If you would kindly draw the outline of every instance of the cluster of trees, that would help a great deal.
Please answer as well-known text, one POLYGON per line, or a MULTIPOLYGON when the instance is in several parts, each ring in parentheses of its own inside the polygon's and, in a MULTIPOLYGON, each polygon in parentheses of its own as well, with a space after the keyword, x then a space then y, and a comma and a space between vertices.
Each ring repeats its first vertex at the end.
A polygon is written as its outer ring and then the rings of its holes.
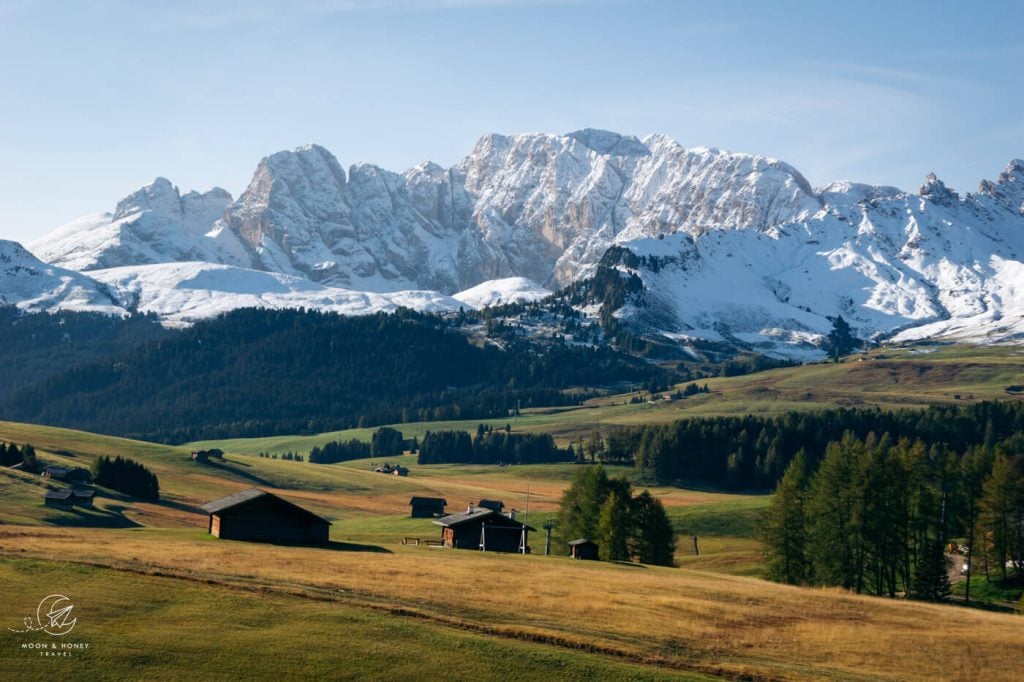
POLYGON ((108 456, 101 456, 92 464, 91 471, 93 482, 99 485, 146 500, 155 501, 159 499, 159 485, 157 476, 143 465, 133 460, 119 456, 113 459, 108 456))
POLYGON ((505 430, 496 430, 486 425, 479 425, 475 437, 471 438, 469 433, 464 431, 450 431, 426 432, 419 448, 418 464, 450 463, 501 464, 525 464, 570 461, 574 458, 574 450, 558 448, 550 434, 515 434, 505 430))
POLYGON ((950 593, 945 547, 952 541, 964 538, 969 571, 976 572, 979 563, 986 576, 996 574, 1005 581, 1009 567, 1024 567, 1024 435, 1018 434, 989 447, 977 444, 960 454, 945 446, 904 439, 894 441, 889 433, 860 439, 848 433, 828 446, 818 466, 812 468, 802 452, 793 459, 778 486, 764 526, 769 575, 776 580, 797 584, 837 585, 860 592, 892 596, 902 593, 921 600, 940 601, 950 593))
POLYGON ((371 456, 376 457, 380 456, 384 457, 402 455, 406 448, 406 442, 401 431, 388 427, 381 427, 374 432, 371 437, 370 450, 371 456))
MULTIPOLYGON (((524 407, 576 404, 590 394, 564 390, 573 386, 603 386, 620 381, 642 381, 666 371, 613 350, 560 344, 536 345, 524 341, 501 348, 470 344, 453 319, 401 310, 394 313, 352 317, 310 311, 240 309, 186 329, 160 332, 156 339, 146 337, 148 325, 126 336, 145 339, 131 348, 115 343, 115 352, 97 359, 90 352, 62 359, 36 383, 0 397, 0 418, 57 425, 164 442, 180 442, 215 437, 259 436, 324 431, 421 420, 505 418, 516 405, 524 407)), ((35 316, 32 325, 43 325, 47 316, 35 316)), ((22 338, 17 348, 25 348, 29 341, 22 338)))
POLYGON ((38 463, 34 447, 30 444, 23 444, 20 449, 16 444, 0 441, 0 466, 7 467, 22 463, 27 470, 33 471, 37 468, 38 463))
POLYGON ((877 409, 841 409, 810 413, 791 412, 773 417, 750 416, 685 419, 671 424, 634 427, 614 431, 605 438, 603 457, 608 461, 632 461, 645 479, 659 483, 696 482, 749 491, 771 491, 798 450, 806 450, 809 467, 814 468, 829 443, 839 440, 846 431, 863 440, 870 433, 888 433, 894 441, 902 438, 919 439, 927 444, 944 444, 959 453, 974 445, 993 446, 996 442, 1024 429, 1024 402, 992 402, 965 405, 941 405, 918 411, 885 411, 877 409))
POLYGON ((609 478, 603 467, 598 465, 582 467, 578 470, 571 485, 562 495, 556 522, 558 536, 563 544, 579 538, 592 540, 598 544, 599 557, 603 560, 614 561, 636 560, 640 563, 673 566, 675 547, 675 532, 661 502, 646 490, 634 496, 630 482, 623 478, 609 478))
POLYGON ((289 451, 280 455, 280 456, 276 453, 270 453, 260 452, 258 457, 272 459, 280 459, 288 461, 296 461, 300 462, 304 461, 304 456, 301 454, 289 451))
POLYGON ((774 358, 762 355, 750 355, 736 358, 722 362, 719 366, 719 377, 734 377, 784 367, 798 366, 800 363, 796 361, 774 358))
POLYGON ((315 446, 310 450, 308 458, 310 463, 319 464, 326 464, 368 458, 371 454, 370 444, 353 438, 348 441, 331 441, 321 446, 315 446))
POLYGON ((416 450, 418 444, 415 438, 410 441, 405 440, 401 431, 390 427, 381 427, 372 433, 370 444, 353 438, 348 441, 332 441, 320 446, 314 446, 309 453, 309 462, 325 464, 379 456, 384 457, 401 455, 407 449, 416 450))

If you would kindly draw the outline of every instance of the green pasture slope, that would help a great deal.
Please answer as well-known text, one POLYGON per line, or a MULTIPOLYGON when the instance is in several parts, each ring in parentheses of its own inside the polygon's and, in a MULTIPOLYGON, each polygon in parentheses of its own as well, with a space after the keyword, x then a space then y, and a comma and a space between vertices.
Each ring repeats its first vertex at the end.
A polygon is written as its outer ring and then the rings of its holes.
MULTIPOLYGON (((1008 387, 1024 385, 1024 350, 1014 347, 973 347, 930 345, 905 348, 876 350, 847 358, 839 363, 824 363, 784 368, 737 377, 704 379, 711 392, 676 401, 630 404, 631 393, 598 398, 576 407, 526 409, 516 418, 390 424, 408 437, 421 437, 428 431, 463 429, 472 433, 481 422, 500 430, 509 423, 516 432, 552 433, 561 444, 590 436, 594 430, 605 432, 620 426, 668 422, 686 417, 779 414, 792 410, 813 411, 839 407, 879 407, 892 410, 921 408, 938 403, 960 404, 995 399, 1024 399, 1024 394, 1007 392, 1008 387)), ((313 447, 334 440, 369 440, 376 427, 315 434, 201 441, 187 445, 199 448, 218 447, 226 451, 246 454, 295 452, 306 453, 313 447)))

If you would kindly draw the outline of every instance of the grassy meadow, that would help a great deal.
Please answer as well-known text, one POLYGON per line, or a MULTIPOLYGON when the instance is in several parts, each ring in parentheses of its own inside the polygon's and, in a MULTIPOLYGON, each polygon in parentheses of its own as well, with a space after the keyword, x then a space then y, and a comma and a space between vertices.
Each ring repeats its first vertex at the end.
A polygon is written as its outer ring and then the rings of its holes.
MULTIPOLYGON (((161 501, 147 504, 101 488, 94 510, 59 510, 42 505, 42 492, 63 486, 29 473, 0 469, 0 638, 0 678, 43 679, 66 671, 92 679, 179 679, 186 670, 194 679, 284 678, 457 679, 833 679, 837 680, 1018 679, 1024 664, 1021 616, 774 584, 764 581, 758 527, 771 497, 665 487, 650 489, 663 502, 677 533, 676 568, 569 560, 559 542, 545 558, 543 530, 530 537, 533 555, 495 555, 401 543, 403 538, 439 539, 441 529, 430 520, 408 518, 411 495, 444 496, 453 512, 480 498, 499 498, 538 530, 552 516, 577 464, 519 466, 418 465, 412 455, 389 459, 410 468, 408 478, 375 473, 371 459, 324 465, 258 457, 258 452, 301 452, 331 439, 370 438, 371 428, 327 434, 205 442, 174 447, 47 427, 0 422, 0 440, 34 444, 42 463, 86 467, 99 455, 121 455, 145 463, 160 479, 161 501), (211 539, 200 504, 251 486, 269 489, 333 521, 327 547, 261 545, 211 539), (56 591, 72 596, 80 621, 69 641, 90 642, 91 649, 52 661, 19 648, 27 636, 11 632, 44 596, 56 591), (199 465, 188 457, 194 447, 222 447, 225 460, 199 465)), ((1009 397, 1005 386, 1024 383, 1020 350, 942 348, 872 352, 865 359, 706 380, 712 392, 673 402, 628 404, 628 395, 604 397, 577 408, 530 410, 513 422, 515 431, 552 432, 563 442, 620 425, 667 421, 687 416, 762 413, 852 405, 897 407, 1009 397)), ((439 429, 476 429, 475 421, 395 425, 408 437, 439 429)), ((610 475, 624 475, 641 487, 630 467, 610 467, 610 475)))

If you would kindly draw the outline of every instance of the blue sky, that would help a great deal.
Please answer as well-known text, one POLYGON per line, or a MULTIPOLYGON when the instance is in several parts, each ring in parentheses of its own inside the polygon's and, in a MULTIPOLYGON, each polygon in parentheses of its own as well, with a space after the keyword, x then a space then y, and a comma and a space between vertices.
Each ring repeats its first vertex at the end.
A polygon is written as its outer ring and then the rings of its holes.
POLYGON ((364 160, 398 171, 427 159, 449 166, 464 156, 483 132, 566 132, 586 126, 634 134, 667 133, 686 146, 704 145, 774 156, 795 165, 815 186, 842 178, 914 189, 931 170, 959 191, 974 190, 980 178, 993 178, 1011 158, 1024 156, 1023 2, 705 2, 641 0, 338 0, 161 2, 0 0, 0 237, 28 241, 83 213, 111 209, 118 199, 161 174, 185 190, 222 186, 238 196, 261 156, 314 141, 332 150, 344 166, 364 160))

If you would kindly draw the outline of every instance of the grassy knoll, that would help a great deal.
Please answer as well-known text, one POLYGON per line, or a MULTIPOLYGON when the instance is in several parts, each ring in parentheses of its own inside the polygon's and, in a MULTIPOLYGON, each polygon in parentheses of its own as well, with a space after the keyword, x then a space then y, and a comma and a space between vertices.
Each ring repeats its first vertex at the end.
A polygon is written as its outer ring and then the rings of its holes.
MULTIPOLYGON (((665 422, 692 416, 771 415, 793 410, 819 410, 837 407, 876 406, 886 409, 920 408, 935 403, 961 403, 992 399, 1024 399, 1006 392, 1008 386, 1024 384, 1024 356, 1019 348, 1005 347, 986 348, 951 346, 931 346, 914 348, 877 350, 836 363, 826 363, 786 368, 737 377, 700 380, 709 386, 710 392, 678 401, 629 404, 630 394, 601 397, 579 407, 527 409, 517 420, 497 419, 392 424, 408 437, 421 437, 428 430, 462 429, 473 432, 480 422, 502 429, 511 420, 515 431, 552 433, 562 443, 590 435, 595 428, 604 431, 619 426, 665 422)), ((369 439, 374 429, 352 429, 313 435, 204 441, 192 444, 201 447, 219 447, 230 452, 253 454, 260 452, 308 452, 312 447, 332 440, 369 439)))
POLYGON ((473 662, 464 675, 509 676, 521 651, 505 645, 530 643, 534 666, 525 676, 545 679, 564 676, 580 650, 597 654, 588 674, 603 675, 600 665, 634 663, 651 672, 677 671, 761 679, 1016 679, 1024 660, 1020 616, 852 595, 838 590, 795 588, 743 577, 688 570, 401 546, 385 551, 345 551, 361 548, 340 543, 328 548, 299 548, 201 539, 183 531, 26 528, 0 528, 0 574, 6 587, 21 572, 13 603, 22 610, 35 604, 39 590, 61 589, 82 595, 83 639, 90 631, 97 639, 97 655, 110 656, 99 670, 117 670, 123 655, 134 667, 153 664, 158 672, 167 657, 194 670, 208 651, 221 657, 211 669, 225 674, 253 670, 260 662, 303 673, 305 666, 321 675, 359 651, 354 675, 382 674, 398 643, 411 662, 396 660, 390 677, 422 677, 424 668, 447 671, 453 646, 473 662), (92 590, 101 592, 97 618, 85 618, 92 590), (17 562, 55 557, 83 568, 17 562), (45 580, 47 571, 70 571, 70 579, 45 580), (127 637, 130 646, 116 648, 127 637))
POLYGON ((0 629, 0 654, 4 679, 45 679, 69 676, 94 680, 146 679, 179 681, 188 670, 191 679, 422 679, 432 677, 455 680, 557 678, 587 680, 706 679, 702 675, 633 664, 597 654, 491 636, 418 619, 393 616, 383 609, 362 608, 325 599, 314 599, 272 591, 257 592, 63 562, 13 559, 0 561, 0 584, 4 584, 6 625, 20 626, 19 614, 34 614, 43 589, 72 595, 77 624, 61 641, 90 644, 68 658, 45 658, 20 646, 26 642, 53 642, 48 635, 27 636, 0 629))

